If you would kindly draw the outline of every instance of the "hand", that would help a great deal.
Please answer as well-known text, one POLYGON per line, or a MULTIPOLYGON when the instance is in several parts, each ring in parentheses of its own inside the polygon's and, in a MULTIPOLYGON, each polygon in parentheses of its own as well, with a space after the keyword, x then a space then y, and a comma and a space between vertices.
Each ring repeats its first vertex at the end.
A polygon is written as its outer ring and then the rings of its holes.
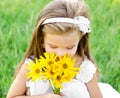
POLYGON ((46 97, 44 98, 63 98, 64 94, 62 92, 60 95, 52 93, 49 93, 45 95, 46 97))

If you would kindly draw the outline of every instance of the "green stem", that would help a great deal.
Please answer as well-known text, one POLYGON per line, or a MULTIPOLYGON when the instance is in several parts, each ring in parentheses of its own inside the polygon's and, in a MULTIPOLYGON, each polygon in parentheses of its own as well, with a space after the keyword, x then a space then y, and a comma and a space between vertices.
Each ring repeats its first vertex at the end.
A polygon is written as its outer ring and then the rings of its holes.
POLYGON ((49 79, 49 82, 51 86, 54 93, 60 95, 60 88, 56 88, 55 86, 51 85, 51 81, 49 79))
POLYGON ((60 95, 60 88, 55 88, 55 86, 53 90, 55 92, 53 93, 60 95))

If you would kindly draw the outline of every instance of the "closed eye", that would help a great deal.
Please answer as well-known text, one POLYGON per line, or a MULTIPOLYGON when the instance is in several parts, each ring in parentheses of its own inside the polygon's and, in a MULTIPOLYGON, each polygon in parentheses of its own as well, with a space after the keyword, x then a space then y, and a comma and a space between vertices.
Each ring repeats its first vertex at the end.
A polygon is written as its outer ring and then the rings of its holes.
POLYGON ((53 49, 57 48, 57 46, 51 45, 48 46, 51 48, 55 48, 53 49))
POLYGON ((74 46, 69 46, 71 47, 67 47, 65 48, 69 50, 74 48, 74 46))

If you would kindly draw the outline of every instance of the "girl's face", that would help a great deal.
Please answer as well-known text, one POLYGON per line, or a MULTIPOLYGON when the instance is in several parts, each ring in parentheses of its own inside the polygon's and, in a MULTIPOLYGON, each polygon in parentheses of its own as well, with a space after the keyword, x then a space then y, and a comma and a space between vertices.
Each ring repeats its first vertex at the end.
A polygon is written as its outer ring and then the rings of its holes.
POLYGON ((58 35, 50 34, 46 33, 44 39, 44 47, 46 52, 51 53, 49 52, 54 52, 56 54, 60 56, 64 56, 62 55, 67 54, 73 56, 76 54, 77 49, 79 41, 81 37, 79 33, 80 32, 74 31, 68 31, 70 32, 66 32, 62 34, 58 35))

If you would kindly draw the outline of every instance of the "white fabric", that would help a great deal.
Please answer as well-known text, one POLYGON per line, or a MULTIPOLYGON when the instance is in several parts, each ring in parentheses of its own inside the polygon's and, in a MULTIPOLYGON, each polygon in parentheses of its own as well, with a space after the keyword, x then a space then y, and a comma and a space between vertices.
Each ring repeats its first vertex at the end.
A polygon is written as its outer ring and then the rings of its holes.
POLYGON ((87 88, 84 83, 80 82, 79 80, 73 79, 72 81, 65 83, 63 83, 63 89, 61 89, 61 91, 65 96, 62 98, 90 98, 90 96, 88 92, 87 88))
MULTIPOLYGON (((94 74, 96 70, 95 66, 91 61, 86 58, 82 63, 81 66, 80 72, 76 77, 76 79, 73 79, 73 80, 69 82, 63 83, 63 88, 61 90, 62 94, 63 92, 65 96, 62 98, 90 98, 90 96, 86 86, 85 83, 90 81, 92 79, 93 75, 94 74)), ((49 82, 47 81, 39 80, 34 81, 36 82, 32 82, 30 81, 26 82, 26 86, 30 88, 31 97, 33 95, 43 94, 48 93, 52 91, 49 85, 49 82)), ((106 83, 98 83, 98 87, 99 86, 103 96, 103 98, 120 98, 120 94, 113 88, 108 84, 106 83)), ((28 64, 29 60, 30 59, 25 59, 28 61, 26 61, 28 64)))
POLYGON ((95 65, 86 58, 85 59, 84 63, 83 61, 80 68, 80 73, 76 75, 76 79, 81 81, 81 82, 85 83, 89 82, 92 78, 94 73, 96 72, 96 68, 95 65))
POLYGON ((55 23, 59 22, 64 23, 70 23, 75 25, 80 28, 78 29, 83 32, 83 36, 84 35, 87 33, 91 32, 90 23, 90 21, 86 18, 83 16, 78 16, 74 18, 75 19, 69 18, 59 17, 46 19, 42 24, 42 25, 50 23, 55 23))
POLYGON ((120 98, 120 93, 119 93, 110 85, 106 83, 98 83, 98 85, 101 90, 103 97, 104 98, 120 98))
POLYGON ((32 81, 26 82, 26 86, 29 87, 30 87, 30 92, 32 96, 35 95, 41 94, 45 94, 46 93, 51 91, 52 90, 49 91, 49 86, 50 88, 49 83, 48 81, 37 80, 34 82, 30 82, 32 81))

